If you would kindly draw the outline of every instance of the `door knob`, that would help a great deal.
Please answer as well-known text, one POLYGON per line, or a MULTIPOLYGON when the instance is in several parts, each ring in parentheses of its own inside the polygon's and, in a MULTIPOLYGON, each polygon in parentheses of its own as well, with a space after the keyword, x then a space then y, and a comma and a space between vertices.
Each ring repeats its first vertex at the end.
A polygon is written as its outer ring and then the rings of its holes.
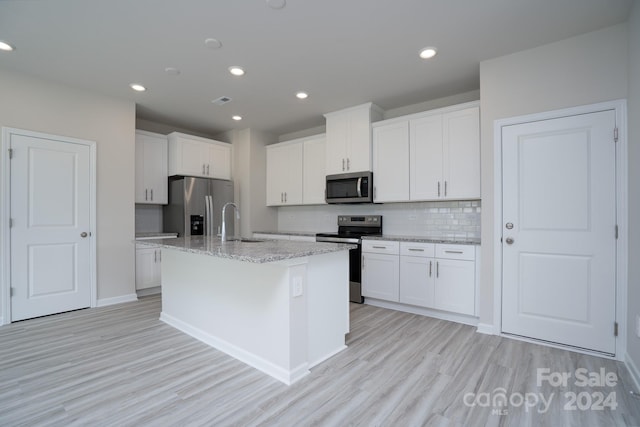
POLYGON ((513 229, 514 226, 513 223, 509 222, 507 223, 506 223, 505 227, 510 230, 513 229))
POLYGON ((79 235, 83 238, 85 238, 89 235, 88 234, 87 232, 83 232, 79 235))
POLYGON ((514 243, 514 239, 510 237, 507 237, 506 240, 505 240, 508 245, 510 245, 514 243))

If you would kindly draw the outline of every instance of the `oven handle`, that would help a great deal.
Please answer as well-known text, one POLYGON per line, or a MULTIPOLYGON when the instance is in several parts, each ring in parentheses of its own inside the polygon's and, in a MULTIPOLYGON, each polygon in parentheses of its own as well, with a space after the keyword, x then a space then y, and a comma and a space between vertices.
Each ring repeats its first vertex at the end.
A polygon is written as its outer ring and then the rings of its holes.
POLYGON ((316 237, 316 242, 321 242, 342 243, 348 243, 359 244, 361 243, 359 239, 353 238, 342 238, 322 237, 316 237))
POLYGON ((362 196, 361 186, 362 182, 362 177, 359 177, 357 181, 357 195, 360 199, 362 196))

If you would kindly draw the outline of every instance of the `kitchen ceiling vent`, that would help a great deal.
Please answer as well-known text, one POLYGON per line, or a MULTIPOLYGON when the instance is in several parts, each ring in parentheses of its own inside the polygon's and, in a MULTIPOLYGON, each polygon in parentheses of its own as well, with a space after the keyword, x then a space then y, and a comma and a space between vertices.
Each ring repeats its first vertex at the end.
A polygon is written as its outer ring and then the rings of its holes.
POLYGON ((222 96, 212 101, 213 104, 221 106, 231 101, 233 99, 231 98, 226 96, 222 96))

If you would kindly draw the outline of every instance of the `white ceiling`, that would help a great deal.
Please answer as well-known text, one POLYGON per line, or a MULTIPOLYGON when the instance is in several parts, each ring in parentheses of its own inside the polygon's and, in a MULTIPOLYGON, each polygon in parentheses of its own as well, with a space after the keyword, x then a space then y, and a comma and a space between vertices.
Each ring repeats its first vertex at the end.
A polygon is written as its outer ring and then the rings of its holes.
POLYGON ((633 0, 287 0, 284 9, 271 9, 265 0, 1 0, 0 5, 0 38, 16 46, 14 53, 0 52, 0 67, 70 85, 136 101, 138 117, 210 134, 235 128, 254 128, 279 135, 325 124, 322 114, 370 101, 387 110, 479 88, 479 62, 626 21, 633 0), (438 55, 428 62, 417 57, 420 49, 432 45, 438 47, 438 55), (228 69, 232 64, 246 68, 246 75, 240 78, 229 75, 228 69), (221 49, 208 49, 203 42, 210 37, 222 41, 221 49), (143 83, 149 91, 134 94, 128 85, 133 82, 143 83), (223 106, 212 105, 211 100, 226 95, 234 100, 223 106), (298 89, 310 92, 306 102, 294 98, 298 89), (178 77, 165 74, 166 67, 176 67, 182 72, 178 77), (245 117, 240 123, 230 120, 233 113, 245 117))

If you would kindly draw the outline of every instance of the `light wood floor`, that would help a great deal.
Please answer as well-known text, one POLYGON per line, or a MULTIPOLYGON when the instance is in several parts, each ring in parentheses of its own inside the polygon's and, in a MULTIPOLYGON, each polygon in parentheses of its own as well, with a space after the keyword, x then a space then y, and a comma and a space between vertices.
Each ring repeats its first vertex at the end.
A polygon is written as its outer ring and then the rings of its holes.
POLYGON ((622 363, 498 337, 477 334, 474 327, 362 305, 352 305, 348 349, 313 369, 310 375, 289 387, 158 321, 161 299, 155 295, 134 303, 74 312, 16 323, 0 328, 0 426, 88 425, 93 426, 254 426, 344 426, 351 425, 374 426, 610 426, 640 425, 640 401, 629 394, 632 382, 622 363), (549 368, 551 372, 572 372, 581 367, 595 372, 601 368, 618 375, 617 387, 576 387, 572 377, 567 387, 536 386, 536 368, 549 368), (564 410, 566 392, 583 393, 582 406, 599 393, 615 393, 618 406, 616 410, 564 410), (492 414, 492 406, 468 406, 474 395, 494 397, 500 387, 513 404, 505 408, 508 414, 492 414), (554 396, 548 412, 542 413, 543 405, 525 410, 517 397, 526 393, 541 393, 547 398, 554 396))

